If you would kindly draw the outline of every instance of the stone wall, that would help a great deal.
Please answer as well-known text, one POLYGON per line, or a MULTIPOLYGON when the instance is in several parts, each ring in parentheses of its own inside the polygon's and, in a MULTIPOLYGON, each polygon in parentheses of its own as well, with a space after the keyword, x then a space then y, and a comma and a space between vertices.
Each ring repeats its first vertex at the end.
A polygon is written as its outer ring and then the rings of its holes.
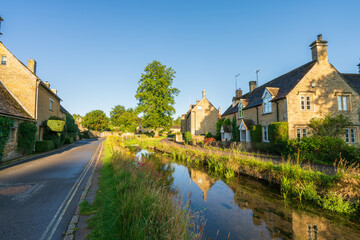
POLYGON ((13 128, 11 130, 9 138, 5 146, 4 153, 4 159, 3 157, 2 161, 5 161, 23 156, 23 154, 17 150, 17 133, 19 124, 24 121, 20 120, 14 119, 15 120, 13 128))

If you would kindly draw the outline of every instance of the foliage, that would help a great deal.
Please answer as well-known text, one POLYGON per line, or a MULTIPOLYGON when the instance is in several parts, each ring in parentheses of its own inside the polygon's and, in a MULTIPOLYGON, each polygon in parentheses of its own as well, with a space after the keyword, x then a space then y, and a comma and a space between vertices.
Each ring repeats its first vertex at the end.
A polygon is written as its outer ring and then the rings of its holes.
POLYGON ((208 132, 205 134, 205 138, 213 138, 213 134, 210 132, 208 132))
POLYGON ((90 139, 89 131, 82 131, 84 132, 80 132, 80 138, 83 139, 90 139))
POLYGON ((91 130, 100 131, 100 132, 108 128, 109 120, 106 115, 102 110, 93 110, 85 115, 82 122, 82 125, 87 128, 91 130))
POLYGON ((274 152, 275 153, 280 154, 284 153, 287 147, 288 141, 288 123, 286 122, 277 122, 273 123, 270 123, 268 127, 269 139, 271 147, 270 152, 274 152))
POLYGON ((37 128, 36 124, 31 122, 23 122, 19 124, 17 135, 17 146, 20 151, 25 154, 29 154, 33 152, 35 145, 37 128))
POLYGON ((240 141, 240 136, 239 127, 237 125, 236 116, 233 116, 232 123, 231 121, 232 131, 232 141, 240 141))
POLYGON ((78 127, 76 123, 75 125, 75 118, 74 120, 73 116, 67 114, 65 117, 65 126, 64 130, 68 133, 74 133, 78 131, 78 127))
POLYGON ((73 137, 66 137, 65 140, 65 144, 72 144, 74 140, 73 137))
POLYGON ((353 124, 349 118, 340 114, 332 118, 331 114, 327 115, 323 118, 315 118, 311 119, 308 125, 312 130, 311 131, 312 134, 317 136, 321 136, 338 137, 342 134, 344 134, 344 128, 353 125, 353 124))
POLYGON ((0 115, 0 160, 2 159, 4 155, 4 151, 6 143, 9 138, 9 136, 11 128, 14 124, 14 120, 11 119, 6 117, 1 117, 0 115))
POLYGON ((184 135, 184 140, 185 144, 190 144, 192 141, 192 136, 190 132, 185 132, 184 135))
POLYGON ((207 145, 212 145, 212 142, 213 144, 216 140, 214 138, 210 137, 209 138, 205 138, 204 140, 204 144, 207 145))
POLYGON ((166 129, 170 127, 172 123, 172 116, 175 112, 175 108, 173 106, 175 103, 174 97, 179 94, 179 89, 172 87, 173 80, 175 76, 175 71, 171 67, 169 68, 155 60, 146 66, 145 71, 141 76, 138 89, 135 96, 138 101, 138 105, 137 110, 141 113, 143 113, 143 118, 142 122, 144 127, 153 129, 156 131, 160 128, 164 128, 166 129))
POLYGON ((230 119, 221 118, 220 120, 219 118, 216 124, 216 134, 215 138, 218 140, 221 140, 221 127, 224 126, 230 126, 231 124, 231 123, 230 119))
POLYGON ((110 113, 110 119, 112 126, 117 127, 118 127, 120 131, 125 132, 135 132, 137 127, 139 123, 139 119, 137 116, 136 112, 131 108, 125 109, 125 107, 120 105, 116 105, 112 110, 110 113))
POLYGON ((173 121, 173 125, 181 125, 181 117, 179 116, 174 120, 173 121))
POLYGON ((50 119, 46 121, 46 124, 50 131, 59 133, 64 131, 65 127, 65 121, 63 120, 52 120, 50 119))
POLYGON ((81 118, 83 117, 79 114, 73 114, 72 116, 75 120, 79 118, 81 118))
POLYGON ((35 147, 35 151, 38 152, 44 152, 49 151, 54 149, 54 145, 53 141, 49 140, 45 140, 43 141, 36 141, 35 147))
POLYGON ((251 139, 252 142, 262 142, 262 127, 259 123, 258 125, 254 125, 252 126, 250 131, 251 139))

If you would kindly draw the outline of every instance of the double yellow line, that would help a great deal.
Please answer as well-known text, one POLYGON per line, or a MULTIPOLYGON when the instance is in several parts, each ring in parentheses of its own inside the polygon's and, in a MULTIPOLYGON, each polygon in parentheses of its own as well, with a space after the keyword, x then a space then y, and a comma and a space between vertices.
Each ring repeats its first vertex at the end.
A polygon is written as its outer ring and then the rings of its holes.
POLYGON ((81 174, 68 193, 66 197, 58 209, 56 213, 41 236, 40 240, 48 239, 52 239, 52 238, 69 206, 80 186, 83 180, 91 167, 91 166, 95 160, 97 161, 101 154, 103 146, 103 143, 100 143, 95 152, 95 153, 91 159, 88 163, 85 168, 81 174))

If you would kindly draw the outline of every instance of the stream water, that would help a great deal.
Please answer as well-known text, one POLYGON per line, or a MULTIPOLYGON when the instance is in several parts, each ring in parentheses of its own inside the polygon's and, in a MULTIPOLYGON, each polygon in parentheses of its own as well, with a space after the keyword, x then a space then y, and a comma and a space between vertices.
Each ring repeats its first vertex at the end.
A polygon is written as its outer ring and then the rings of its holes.
POLYGON ((211 175, 204 169, 191 167, 172 162, 171 159, 158 154, 147 154, 147 150, 142 150, 136 154, 139 161, 146 161, 159 171, 164 177, 166 184, 181 195, 184 202, 191 200, 191 209, 197 211, 206 222, 204 231, 205 239, 227 239, 228 235, 232 239, 303 239, 310 240, 319 239, 346 239, 353 240, 360 239, 360 226, 348 220, 333 216, 321 210, 308 207, 298 207, 284 201, 276 189, 272 188, 267 184, 242 176, 236 177, 228 181, 211 175))

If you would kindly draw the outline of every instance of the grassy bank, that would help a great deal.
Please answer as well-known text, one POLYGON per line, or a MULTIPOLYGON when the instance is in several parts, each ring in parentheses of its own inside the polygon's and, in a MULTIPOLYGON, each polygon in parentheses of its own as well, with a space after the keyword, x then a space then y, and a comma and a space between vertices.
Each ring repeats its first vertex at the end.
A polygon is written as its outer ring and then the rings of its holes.
POLYGON ((121 146, 121 141, 111 141, 107 140, 106 145, 104 163, 99 181, 99 189, 94 202, 92 206, 86 203, 82 203, 82 212, 86 214, 96 214, 89 220, 89 226, 92 230, 88 238, 93 239, 193 239, 197 236, 190 230, 190 215, 187 207, 181 208, 181 202, 169 190, 162 185, 160 177, 149 167, 144 163, 134 164, 134 155, 121 146))
POLYGON ((336 174, 332 176, 313 170, 310 166, 302 168, 299 163, 294 164, 289 161, 279 164, 275 164, 270 161, 263 161, 251 156, 235 156, 231 154, 228 156, 220 156, 213 152, 206 153, 165 144, 156 141, 141 139, 143 140, 133 140, 130 144, 138 144, 142 147, 156 150, 166 154, 175 161, 182 162, 193 165, 205 165, 209 171, 217 173, 229 178, 242 174, 265 180, 278 186, 284 198, 298 201, 301 203, 309 203, 328 210, 353 217, 359 216, 360 202, 360 171, 359 166, 354 164, 348 165, 343 161, 338 162, 336 166, 336 174))

